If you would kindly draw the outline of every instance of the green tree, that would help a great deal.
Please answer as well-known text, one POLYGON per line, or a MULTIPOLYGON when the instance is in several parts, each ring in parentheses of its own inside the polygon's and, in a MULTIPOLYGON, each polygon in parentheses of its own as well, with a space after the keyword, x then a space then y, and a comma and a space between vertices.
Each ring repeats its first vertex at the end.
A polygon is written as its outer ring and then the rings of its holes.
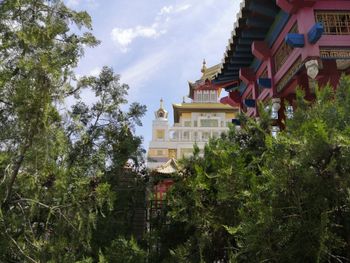
POLYGON ((0 216, 0 262, 92 262, 91 256, 96 256, 92 249, 93 235, 98 219, 113 210, 116 198, 110 178, 116 170, 121 171, 127 161, 133 159, 136 168, 142 164, 141 138, 134 136, 134 125, 141 125, 140 120, 146 108, 136 103, 131 104, 129 110, 125 112, 120 108, 126 103, 127 85, 119 84, 119 77, 110 68, 103 68, 99 77, 85 77, 76 81, 73 71, 82 55, 84 46, 93 47, 99 43, 91 33, 91 19, 86 12, 76 12, 67 8, 61 0, 5 0, 0 3, 0 62, 0 199, 1 203, 0 216), (96 102, 88 106, 78 97, 81 90, 96 95, 96 102), (62 107, 67 96, 76 97, 77 103, 68 111, 62 107), (72 25, 80 29, 87 29, 85 33, 79 34, 72 30, 72 25))
MULTIPOLYGON (((183 161, 183 167, 169 195, 169 205, 168 220, 170 224, 167 229, 177 228, 171 231, 177 232, 178 240, 169 243, 164 249, 168 250, 164 257, 171 262, 211 262, 223 260, 227 262, 233 258, 233 254, 239 249, 239 241, 235 236, 240 227, 241 219, 240 211, 244 208, 244 203, 249 199, 249 188, 254 187, 252 183, 259 174, 259 161, 256 157, 260 156, 266 149, 264 141, 266 134, 260 126, 267 127, 266 123, 261 122, 261 126, 251 120, 247 121, 245 129, 238 133, 231 129, 228 135, 224 135, 219 139, 211 140, 204 150, 204 157, 199 157, 199 150, 195 149, 193 157, 183 161)), ((168 233, 163 230, 165 238, 168 233)))
POLYGON ((350 261, 349 246, 349 207, 350 172, 349 161, 350 156, 349 125, 350 80, 344 77, 335 93, 332 88, 327 86, 316 91, 316 100, 311 104, 304 100, 301 91, 298 95, 298 108, 293 119, 287 122, 287 129, 275 139, 269 137, 266 141, 267 150, 264 155, 261 170, 264 181, 254 193, 254 198, 243 214, 244 225, 241 234, 245 244, 239 256, 243 261, 247 259, 259 261, 280 262, 346 262, 350 261))
POLYGON ((205 149, 203 158, 199 156, 196 150, 193 158, 183 161, 183 167, 168 197, 169 207, 167 218, 169 225, 159 230, 159 239, 165 238, 173 230, 179 238, 167 242, 159 262, 211 262, 221 260, 225 262, 348 262, 350 258, 349 218, 350 206, 349 200, 350 186, 349 168, 350 158, 349 116, 350 110, 350 79, 344 76, 336 91, 327 86, 317 89, 315 102, 305 101, 303 92, 297 91, 297 107, 293 119, 286 122, 286 130, 280 132, 276 138, 270 135, 271 125, 268 112, 261 110, 259 122, 241 117, 242 129, 237 131, 232 127, 229 133, 216 140, 211 140, 205 149))

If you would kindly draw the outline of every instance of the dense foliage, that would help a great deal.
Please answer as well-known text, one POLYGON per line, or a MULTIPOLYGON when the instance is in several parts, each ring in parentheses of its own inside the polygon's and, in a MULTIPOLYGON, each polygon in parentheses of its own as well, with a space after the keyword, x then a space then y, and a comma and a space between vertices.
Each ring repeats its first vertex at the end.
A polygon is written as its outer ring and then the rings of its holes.
POLYGON ((119 84, 119 76, 115 74, 112 69, 104 67, 98 77, 85 77, 79 80, 75 78, 73 71, 83 53, 83 48, 96 46, 98 42, 91 33, 91 19, 86 12, 76 12, 68 9, 61 0, 5 0, 0 3, 0 182, 0 262, 89 262, 106 259, 113 263, 113 255, 118 254, 113 247, 124 250, 126 245, 139 256, 143 256, 133 240, 129 240, 132 230, 126 233, 121 225, 129 223, 131 217, 119 216, 119 224, 106 225, 110 232, 108 236, 100 236, 101 222, 117 216, 118 212, 132 209, 135 204, 132 189, 127 192, 117 191, 121 187, 119 178, 125 176, 126 169, 132 178, 129 185, 133 189, 142 187, 142 182, 137 182, 142 165, 141 138, 134 136, 134 125, 140 125, 140 118, 144 115, 145 107, 136 103, 130 105, 128 110, 124 111, 128 86, 119 84), (95 99, 87 105, 82 98, 89 94, 95 99), (67 101, 74 106, 68 109, 64 106, 67 101), (124 167, 128 161, 132 166, 124 167), (86 31, 80 35, 80 30, 86 31))
POLYGON ((268 113, 262 111, 259 122, 242 118, 242 128, 237 132, 233 127, 228 134, 210 142, 205 149, 204 156, 200 156, 197 148, 193 157, 183 162, 183 170, 177 177, 168 199, 167 223, 158 228, 157 234, 161 240, 165 239, 156 262, 350 262, 350 91, 350 79, 344 77, 335 93, 329 86, 317 90, 315 102, 304 101, 304 95, 300 90, 297 95, 297 109, 292 120, 287 121, 285 130, 276 137, 271 136, 271 124, 268 113))
POLYGON ((67 8, 61 0, 2 0, 0 7, 0 262, 128 262, 133 263, 150 262, 350 262, 350 80, 344 76, 336 92, 329 87, 317 88, 314 102, 305 101, 303 93, 299 90, 294 118, 285 123, 286 129, 275 137, 271 136, 271 121, 268 113, 262 111, 259 122, 242 117, 242 128, 237 131, 232 126, 229 133, 209 142, 202 156, 196 146, 193 157, 183 161, 182 167, 168 196, 168 205, 154 225, 156 229, 147 235, 148 247, 140 242, 140 229, 135 229, 135 216, 145 208, 146 177, 143 168, 141 138, 134 135, 135 125, 141 125, 140 118, 145 114, 145 107, 133 102, 126 111, 128 85, 120 84, 119 77, 109 67, 104 67, 98 77, 87 76, 77 80, 73 71, 83 53, 83 48, 96 46, 98 42, 91 33, 91 19, 86 12, 76 12, 67 8), (95 98, 88 103, 82 99, 88 96, 95 98))

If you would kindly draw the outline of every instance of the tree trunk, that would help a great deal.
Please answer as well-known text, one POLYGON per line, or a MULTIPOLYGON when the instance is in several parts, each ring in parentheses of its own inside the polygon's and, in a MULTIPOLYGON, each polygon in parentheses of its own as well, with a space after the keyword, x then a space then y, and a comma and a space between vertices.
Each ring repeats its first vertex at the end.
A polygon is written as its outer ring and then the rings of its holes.
POLYGON ((7 192, 3 202, 2 205, 3 208, 8 206, 9 201, 11 197, 14 184, 17 177, 20 169, 24 160, 25 155, 29 147, 30 147, 31 143, 27 143, 23 148, 20 154, 14 164, 14 168, 12 173, 11 176, 10 181, 7 188, 7 192))

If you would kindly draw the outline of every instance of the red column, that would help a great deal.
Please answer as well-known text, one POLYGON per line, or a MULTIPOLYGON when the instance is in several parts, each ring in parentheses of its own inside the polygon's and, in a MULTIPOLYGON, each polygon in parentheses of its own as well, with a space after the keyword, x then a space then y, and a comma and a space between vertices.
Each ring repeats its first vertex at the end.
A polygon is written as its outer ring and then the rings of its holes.
POLYGON ((324 86, 328 84, 329 83, 334 89, 338 86, 341 75, 340 71, 337 69, 337 65, 336 60, 322 60, 323 68, 319 74, 320 76, 318 82, 320 86, 324 86))
POLYGON ((316 22, 315 18, 314 9, 312 8, 301 8, 296 15, 297 17, 298 29, 300 34, 304 34, 305 38, 305 45, 303 49, 301 54, 302 56, 302 60, 304 60, 310 57, 313 58, 318 57, 320 56, 320 52, 318 43, 314 44, 309 43, 307 40, 307 35, 310 29, 314 26, 316 22))

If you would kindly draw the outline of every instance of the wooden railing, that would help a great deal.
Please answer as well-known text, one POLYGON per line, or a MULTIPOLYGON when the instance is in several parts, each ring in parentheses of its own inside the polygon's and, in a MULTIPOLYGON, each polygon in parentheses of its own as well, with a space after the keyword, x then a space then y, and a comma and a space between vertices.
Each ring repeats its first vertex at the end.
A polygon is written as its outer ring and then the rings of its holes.
POLYGON ((315 13, 316 21, 319 22, 323 23, 324 27, 324 34, 329 35, 350 35, 350 11, 346 12, 342 12, 322 11, 316 11, 315 13))

